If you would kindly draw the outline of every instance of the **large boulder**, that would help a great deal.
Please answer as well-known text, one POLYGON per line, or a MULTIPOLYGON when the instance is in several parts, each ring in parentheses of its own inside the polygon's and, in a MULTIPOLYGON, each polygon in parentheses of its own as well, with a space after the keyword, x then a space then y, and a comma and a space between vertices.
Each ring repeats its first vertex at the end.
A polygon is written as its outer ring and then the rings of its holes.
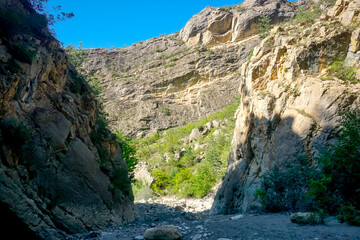
POLYGON ((199 129, 198 128, 194 128, 189 136, 189 141, 190 143, 195 141, 201 137, 201 134, 199 129))
POLYGON ((290 221, 293 223, 302 224, 306 224, 313 225, 320 224, 324 223, 323 218, 319 213, 311 212, 298 212, 291 214, 290 219, 290 221))
POLYGON ((154 228, 147 229, 145 232, 144 237, 147 240, 178 240, 182 239, 183 236, 182 235, 176 226, 172 225, 164 225, 162 226, 161 226, 154 228))

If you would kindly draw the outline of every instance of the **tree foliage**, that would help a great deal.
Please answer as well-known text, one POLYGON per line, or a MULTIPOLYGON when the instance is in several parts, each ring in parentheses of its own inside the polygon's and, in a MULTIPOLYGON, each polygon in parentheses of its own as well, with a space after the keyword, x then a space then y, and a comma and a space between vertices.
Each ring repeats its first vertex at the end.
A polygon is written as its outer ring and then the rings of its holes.
POLYGON ((64 12, 61 10, 63 6, 59 5, 55 6, 49 9, 46 5, 47 4, 49 0, 29 0, 31 4, 36 12, 45 16, 47 17, 49 30, 54 34, 54 25, 58 22, 64 21, 73 17, 74 17, 74 13, 71 12, 69 13, 64 12))
POLYGON ((258 25, 259 27, 259 33, 260 37, 264 38, 268 36, 271 29, 272 28, 270 24, 271 20, 268 16, 262 15, 261 15, 259 19, 258 25))
POLYGON ((128 137, 121 131, 120 130, 116 133, 117 139, 117 141, 121 144, 122 152, 122 157, 125 161, 127 163, 129 175, 128 177, 132 182, 134 178, 134 172, 137 162, 138 164, 138 160, 136 157, 136 152, 133 141, 128 137))
POLYGON ((263 206, 266 210, 271 212, 292 211, 304 211, 313 209, 314 203, 311 198, 307 194, 307 192, 310 188, 309 184, 311 179, 317 175, 316 171, 305 157, 302 156, 297 158, 295 162, 285 162, 280 166, 276 166, 262 177, 261 187, 256 191, 255 197, 259 197, 263 206))
MULTIPOLYGON (((312 180, 310 194, 315 197, 317 203, 319 208, 323 209, 327 212, 333 214, 339 214, 340 219, 347 219, 345 215, 350 213, 348 212, 359 213, 360 211, 360 165, 360 113, 355 111, 346 111, 342 116, 340 121, 341 127, 338 143, 333 146, 333 150, 323 155, 320 161, 320 165, 323 173, 322 179, 318 180, 312 180)), ((359 222, 360 215, 355 216, 359 222)), ((346 221, 351 222, 351 220, 346 221)))

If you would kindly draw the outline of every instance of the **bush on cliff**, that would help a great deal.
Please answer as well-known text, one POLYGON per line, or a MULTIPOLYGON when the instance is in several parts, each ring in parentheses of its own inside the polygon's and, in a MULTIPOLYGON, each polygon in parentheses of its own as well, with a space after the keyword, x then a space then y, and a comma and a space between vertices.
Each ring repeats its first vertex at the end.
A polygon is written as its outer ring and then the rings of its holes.
POLYGON ((340 132, 337 144, 333 146, 332 150, 322 156, 319 163, 322 170, 322 178, 318 180, 312 180, 309 194, 315 198, 318 208, 322 209, 328 213, 333 214, 338 214, 339 219, 348 223, 358 225, 360 224, 360 168, 360 111, 347 111, 342 114, 340 122, 341 126, 340 132))
POLYGON ((315 178, 317 172, 311 164, 305 157, 302 156, 297 158, 295 162, 285 162, 280 166, 276 166, 270 171, 263 175, 260 190, 259 188, 254 196, 260 198, 262 204, 265 210, 272 212, 291 211, 305 211, 313 209, 315 204, 307 194, 307 192, 310 188, 310 179, 315 178))
POLYGON ((3 144, 7 146, 15 152, 20 153, 22 148, 29 139, 33 136, 34 132, 24 121, 20 121, 16 119, 12 118, 8 118, 1 121, 0 126, 3 144))
POLYGON ((344 81, 355 83, 360 81, 360 79, 357 79, 356 74, 356 70, 359 68, 353 67, 349 67, 345 65, 343 61, 335 61, 332 65, 331 64, 327 70, 327 73, 334 75, 338 78, 344 81))
POLYGON ((261 184, 261 188, 257 190, 255 196, 259 198, 264 208, 269 211, 316 211, 327 214, 335 214, 340 221, 355 225, 360 225, 360 136, 360 111, 346 111, 341 115, 340 124, 340 130, 337 144, 333 145, 329 151, 321 155, 317 164, 317 171, 309 162, 302 158, 296 162, 286 166, 276 167, 264 175, 261 184))
POLYGON ((261 15, 258 22, 259 28, 259 36, 263 38, 267 37, 269 34, 272 27, 270 24, 271 20, 270 17, 263 15, 261 15))

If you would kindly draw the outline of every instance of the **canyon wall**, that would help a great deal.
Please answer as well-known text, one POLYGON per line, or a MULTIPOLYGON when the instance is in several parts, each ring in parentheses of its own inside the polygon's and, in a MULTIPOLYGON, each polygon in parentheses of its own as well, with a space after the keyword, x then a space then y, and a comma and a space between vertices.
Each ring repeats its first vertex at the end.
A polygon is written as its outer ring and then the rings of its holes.
POLYGON ((27 0, 5 0, 0 2, 0 157, 0 192, 1 228, 4 236, 9 233, 16 239, 23 233, 29 238, 62 239, 68 234, 103 228, 135 219, 137 212, 133 203, 131 187, 127 175, 127 166, 121 156, 121 147, 110 132, 97 124, 99 112, 97 102, 91 94, 91 89, 68 62, 66 54, 56 39, 49 33, 45 17, 36 13, 27 0))
POLYGON ((194 15, 180 32, 147 40, 122 49, 85 49, 85 60, 82 65, 83 72, 88 76, 97 77, 104 89, 100 96, 104 101, 104 109, 109 115, 110 126, 113 130, 122 129, 128 136, 139 137, 177 126, 196 121, 217 111, 234 102, 238 94, 237 87, 239 83, 239 67, 246 62, 250 52, 260 41, 256 34, 259 28, 257 24, 261 15, 270 17, 274 23, 294 17, 299 6, 303 5, 304 1, 290 3, 286 0, 266 1, 244 1, 246 2, 226 9, 220 8, 207 7, 198 14, 194 15))
MULTIPOLYGON (((270 36, 262 40, 261 44, 255 48, 251 60, 242 66, 240 83, 241 103, 236 114, 236 126, 227 170, 227 174, 217 195, 211 213, 231 213, 247 211, 258 208, 260 204, 254 197, 255 190, 260 188, 261 176, 275 166, 282 168, 286 167, 286 163, 295 162, 296 158, 304 156, 311 161, 319 157, 319 152, 327 150, 330 145, 336 142, 339 123, 339 114, 347 109, 354 110, 360 107, 360 84, 343 81, 329 74, 326 70, 334 61, 344 60, 346 66, 360 66, 360 30, 359 26, 360 18, 360 1, 338 0, 334 7, 324 12, 314 24, 283 24, 272 29, 270 36)), ((357 79, 360 80, 360 70, 356 70, 357 79)))

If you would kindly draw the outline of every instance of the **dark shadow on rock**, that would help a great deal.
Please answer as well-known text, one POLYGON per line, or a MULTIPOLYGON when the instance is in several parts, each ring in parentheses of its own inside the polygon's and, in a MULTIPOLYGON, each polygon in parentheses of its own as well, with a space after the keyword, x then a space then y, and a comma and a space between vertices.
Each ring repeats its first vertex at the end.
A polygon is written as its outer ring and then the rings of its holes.
POLYGON ((274 115, 271 119, 263 118, 258 118, 251 113, 247 120, 248 126, 246 136, 242 135, 236 139, 236 131, 235 134, 233 148, 230 155, 227 169, 227 173, 220 188, 217 193, 211 210, 211 214, 231 214, 256 210, 260 208, 260 203, 255 199, 254 194, 260 186, 262 175, 276 166, 281 168, 285 162, 294 163, 298 157, 305 156, 310 163, 317 159, 320 151, 327 148, 336 141, 337 128, 333 126, 323 126, 320 130, 314 118, 301 111, 286 109, 281 118, 279 115, 274 115), (297 118, 289 117, 294 114, 297 118))
POLYGON ((35 232, 30 229, 29 228, 27 224, 26 224, 20 219, 16 216, 16 214, 11 211, 8 206, 0 202, 0 228, 1 234, 3 237, 7 236, 9 240, 10 239, 21 239, 38 240, 42 239, 35 234, 35 232))

